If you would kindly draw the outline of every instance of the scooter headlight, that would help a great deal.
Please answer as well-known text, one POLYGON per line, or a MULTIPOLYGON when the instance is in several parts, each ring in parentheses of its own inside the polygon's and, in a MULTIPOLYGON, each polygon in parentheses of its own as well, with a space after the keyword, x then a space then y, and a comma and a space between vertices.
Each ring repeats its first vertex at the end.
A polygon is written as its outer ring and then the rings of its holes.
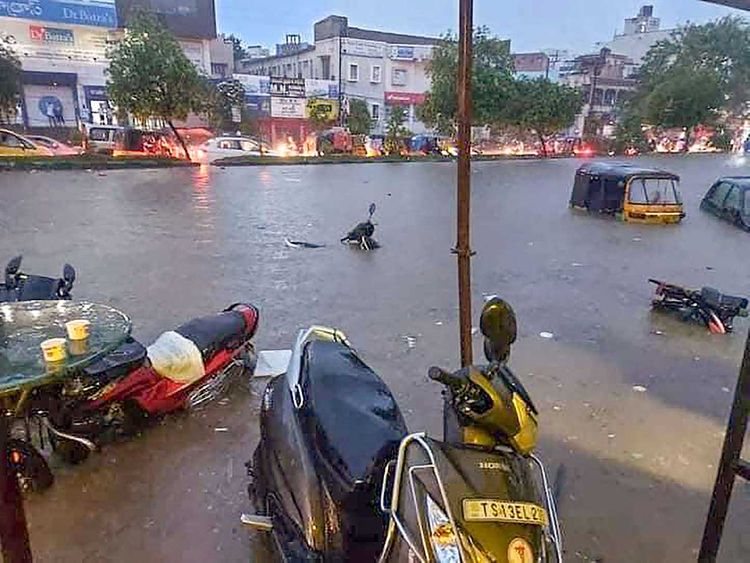
POLYGON ((429 495, 426 495, 426 501, 431 543, 433 548, 437 563, 458 563, 461 561, 460 552, 459 539, 448 517, 438 505, 429 495))

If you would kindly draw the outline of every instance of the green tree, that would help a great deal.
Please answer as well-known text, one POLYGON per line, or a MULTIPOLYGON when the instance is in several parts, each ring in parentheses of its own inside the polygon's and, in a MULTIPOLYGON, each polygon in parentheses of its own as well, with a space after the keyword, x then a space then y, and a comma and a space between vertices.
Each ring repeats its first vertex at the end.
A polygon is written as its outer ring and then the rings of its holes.
POLYGON ((211 84, 207 84, 207 103, 206 112, 209 122, 214 129, 219 130, 234 126, 234 124, 232 112, 233 108, 239 108, 241 116, 244 104, 245 90, 242 84, 238 80, 232 79, 226 79, 215 85, 211 84))
MULTIPOLYGON (((701 25, 691 24, 679 29, 668 39, 657 43, 649 51, 639 72, 641 85, 637 96, 642 99, 659 86, 666 74, 682 68, 685 74, 689 71, 698 72, 702 77, 713 73, 712 81, 717 79, 726 98, 723 106, 730 111, 738 111, 744 108, 750 89, 750 25, 745 19, 730 16, 701 25)), ((686 91, 684 95, 689 96, 692 92, 686 91)))
POLYGON ((233 58, 235 62, 247 58, 248 56, 247 50, 245 48, 241 39, 233 34, 231 34, 225 38, 233 43, 233 58))
POLYGON ((350 99, 349 104, 349 112, 347 118, 347 125, 350 132, 354 135, 365 135, 369 133, 371 129, 372 120, 366 102, 359 99, 350 99))
POLYGON ((405 106, 397 105, 392 107, 386 128, 386 136, 384 142, 384 149, 387 154, 400 154, 402 146, 402 139, 410 135, 410 131, 404 126, 407 116, 407 112, 405 106))
POLYGON ((640 153, 648 151, 648 143, 643 131, 643 120, 642 116, 630 107, 626 107, 623 115, 617 124, 615 131, 615 152, 622 153, 629 148, 637 149, 640 153))
MULTIPOLYGON (((487 27, 478 27, 473 34, 472 101, 472 113, 473 123, 479 125, 496 122, 508 96, 512 85, 513 58, 510 54, 510 42, 491 35, 487 27)), ((458 42, 455 35, 447 34, 434 49, 432 58, 427 67, 427 72, 431 80, 431 88, 427 94, 425 103, 420 107, 418 115, 421 120, 444 134, 454 134, 457 111, 458 42)))
POLYGON ((7 46, 0 42, 0 122, 4 121, 8 121, 15 116, 17 106, 20 96, 20 88, 21 66, 20 62, 11 49, 7 46))
POLYGON ((205 79, 185 55, 175 37, 150 15, 140 12, 132 18, 123 38, 108 51, 109 65, 107 85, 109 97, 119 110, 128 112, 143 121, 153 117, 162 119, 168 124, 183 148, 189 160, 190 156, 186 144, 174 126, 173 121, 186 119, 189 113, 201 113, 207 110, 209 98, 205 79))
POLYGON ((583 103, 582 97, 579 90, 565 85, 554 83, 545 78, 539 78, 532 80, 522 79, 514 82, 507 100, 497 118, 496 123, 501 124, 507 124, 535 134, 541 143, 543 155, 547 157, 546 141, 549 136, 558 132, 572 124, 583 103))
POLYGON ((709 124, 715 122, 722 104, 726 101, 721 78, 718 73, 713 70, 701 68, 689 68, 684 65, 670 69, 662 75, 661 81, 650 89, 640 100, 640 108, 646 121, 651 124, 668 128, 677 127, 686 129, 685 150, 689 145, 689 138, 693 128, 700 124, 709 124))

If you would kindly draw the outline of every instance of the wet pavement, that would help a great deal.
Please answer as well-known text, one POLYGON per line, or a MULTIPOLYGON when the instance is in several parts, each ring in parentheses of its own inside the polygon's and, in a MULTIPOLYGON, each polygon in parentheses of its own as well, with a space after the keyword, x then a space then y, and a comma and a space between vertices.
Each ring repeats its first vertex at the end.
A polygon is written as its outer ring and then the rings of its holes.
MULTIPOLYGON (((736 334, 722 337, 650 312, 648 276, 693 286, 712 284, 729 293, 750 294, 749 235, 698 211, 699 200, 717 176, 750 172, 724 155, 638 159, 680 173, 688 218, 681 226, 660 227, 631 225, 570 212, 567 203, 577 160, 476 163, 473 174, 473 290, 475 311, 486 294, 501 294, 516 307, 521 333, 510 363, 527 385, 541 412, 540 454, 562 483, 560 507, 568 561, 690 561, 696 556, 748 323, 739 319, 736 334)), ((136 337, 148 341, 191 316, 212 312, 238 300, 250 300, 263 310, 258 342, 260 349, 289 347, 297 328, 314 322, 339 326, 396 393, 411 429, 440 434, 440 390, 425 377, 429 365, 456 367, 458 355, 455 257, 449 253, 454 243, 455 165, 431 163, 139 171, 0 173, 0 261, 23 252, 26 270, 54 275, 67 260, 78 269, 75 297, 112 304, 133 316, 136 337), (378 203, 376 236, 384 247, 367 255, 341 246, 337 239, 365 214, 370 201, 378 203), (292 249, 284 245, 284 237, 328 244, 322 249, 292 249)), ((38 561, 253 561, 255 545, 238 525, 238 514, 247 507, 245 465, 257 440, 258 399, 264 382, 240 384, 227 399, 194 413, 170 417, 139 439, 108 447, 77 467, 56 467, 56 486, 26 503, 33 546, 38 561)), ((721 561, 750 560, 750 487, 738 481, 722 546, 721 561)))

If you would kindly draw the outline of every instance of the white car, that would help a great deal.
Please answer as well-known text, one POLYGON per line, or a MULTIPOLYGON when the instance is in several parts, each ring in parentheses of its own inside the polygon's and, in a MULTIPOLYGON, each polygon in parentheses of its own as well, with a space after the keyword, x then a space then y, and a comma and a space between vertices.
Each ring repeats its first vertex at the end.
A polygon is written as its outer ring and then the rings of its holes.
POLYGON ((197 160, 209 163, 222 158, 241 156, 277 156, 276 152, 266 149, 261 153, 261 144, 256 140, 246 137, 225 137, 217 137, 209 140, 199 147, 197 151, 197 160))

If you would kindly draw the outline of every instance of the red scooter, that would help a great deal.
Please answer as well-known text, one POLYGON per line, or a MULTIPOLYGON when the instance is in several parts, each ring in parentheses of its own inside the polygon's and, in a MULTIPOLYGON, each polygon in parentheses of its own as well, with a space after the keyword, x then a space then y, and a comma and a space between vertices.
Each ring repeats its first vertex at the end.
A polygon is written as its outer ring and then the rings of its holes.
POLYGON ((55 452, 70 463, 79 463, 102 444, 121 435, 132 435, 157 417, 180 409, 195 408, 223 394, 238 375, 252 371, 256 362, 252 339, 258 327, 259 312, 253 305, 236 303, 218 314, 194 319, 162 335, 147 349, 132 339, 101 361, 82 371, 78 376, 67 379, 55 390, 48 390, 37 412, 47 430, 55 452))

